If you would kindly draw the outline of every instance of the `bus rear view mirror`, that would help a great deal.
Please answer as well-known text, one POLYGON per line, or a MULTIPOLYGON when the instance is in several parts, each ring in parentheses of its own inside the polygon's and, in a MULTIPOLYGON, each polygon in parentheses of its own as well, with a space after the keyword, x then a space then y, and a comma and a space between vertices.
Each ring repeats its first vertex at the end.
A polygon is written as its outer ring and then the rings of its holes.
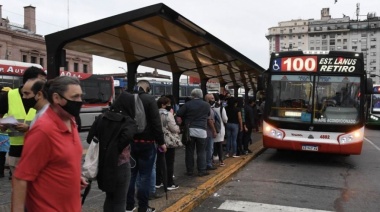
POLYGON ((366 94, 373 94, 373 82, 372 78, 367 78, 366 81, 366 94))

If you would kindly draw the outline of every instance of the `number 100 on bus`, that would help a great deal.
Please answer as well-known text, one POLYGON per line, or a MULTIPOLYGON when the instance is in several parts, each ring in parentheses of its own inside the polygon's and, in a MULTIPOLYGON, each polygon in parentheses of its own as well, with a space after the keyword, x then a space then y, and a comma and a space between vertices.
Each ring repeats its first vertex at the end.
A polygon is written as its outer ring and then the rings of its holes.
POLYGON ((286 72, 316 72, 317 70, 317 56, 300 56, 298 57, 288 57, 280 58, 273 60, 272 66, 271 67, 273 71, 286 72))

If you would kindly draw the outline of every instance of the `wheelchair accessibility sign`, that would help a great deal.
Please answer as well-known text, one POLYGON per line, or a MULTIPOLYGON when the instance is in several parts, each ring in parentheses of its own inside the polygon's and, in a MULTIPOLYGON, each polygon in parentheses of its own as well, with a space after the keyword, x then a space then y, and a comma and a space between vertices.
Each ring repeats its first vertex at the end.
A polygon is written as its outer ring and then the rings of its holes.
POLYGON ((276 72, 277 71, 281 71, 281 58, 277 58, 279 59, 274 59, 272 65, 272 70, 276 72))

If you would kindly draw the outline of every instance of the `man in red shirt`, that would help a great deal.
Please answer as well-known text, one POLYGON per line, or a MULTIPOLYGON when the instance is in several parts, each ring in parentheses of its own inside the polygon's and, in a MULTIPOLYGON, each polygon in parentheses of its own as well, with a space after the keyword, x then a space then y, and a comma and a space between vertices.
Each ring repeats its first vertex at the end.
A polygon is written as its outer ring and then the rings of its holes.
POLYGON ((25 208, 29 211, 64 211, 81 212, 80 189, 87 186, 87 182, 81 178, 81 169, 82 147, 74 117, 78 115, 82 104, 82 92, 78 79, 66 76, 62 76, 50 81, 46 83, 44 90, 47 94, 50 106, 46 111, 35 123, 26 136, 24 149, 20 160, 15 172, 13 182, 12 205, 12 211, 17 211, 24 212, 25 208))

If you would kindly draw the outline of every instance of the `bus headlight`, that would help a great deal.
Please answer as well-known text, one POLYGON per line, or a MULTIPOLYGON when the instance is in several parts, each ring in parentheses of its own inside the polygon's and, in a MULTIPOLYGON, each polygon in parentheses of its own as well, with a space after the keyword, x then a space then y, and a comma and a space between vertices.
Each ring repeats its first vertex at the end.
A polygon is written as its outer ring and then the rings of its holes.
POLYGON ((380 118, 374 115, 372 115, 369 117, 373 120, 378 121, 379 119, 380 118))
POLYGON ((273 127, 265 122, 263 122, 263 133, 264 135, 278 139, 283 139, 285 135, 285 133, 281 130, 273 127))
POLYGON ((364 127, 363 127, 359 129, 346 134, 341 134, 343 135, 338 136, 338 142, 341 144, 351 143, 355 142, 359 142, 363 140, 364 136, 364 127))

